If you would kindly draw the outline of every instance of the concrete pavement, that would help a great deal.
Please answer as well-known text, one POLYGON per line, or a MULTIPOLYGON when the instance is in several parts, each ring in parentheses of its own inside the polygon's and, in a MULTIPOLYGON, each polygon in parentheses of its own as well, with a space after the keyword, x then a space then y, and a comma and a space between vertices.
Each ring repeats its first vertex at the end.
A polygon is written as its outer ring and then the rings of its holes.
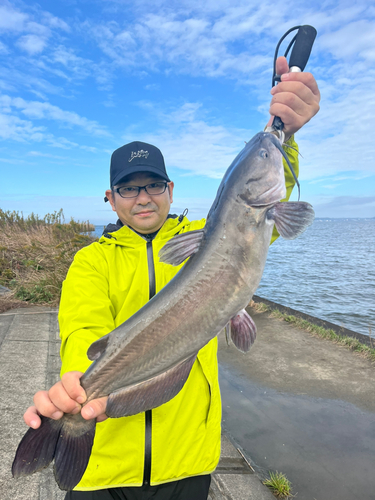
MULTIPOLYGON (((0 452, 2 459, 0 463, 0 500, 63 500, 65 494, 56 486, 51 468, 26 478, 15 480, 11 477, 11 466, 17 446, 26 429, 22 416, 26 408, 32 404, 32 397, 37 390, 49 387, 58 380, 60 367, 59 350, 60 341, 58 333, 57 310, 46 307, 29 307, 10 311, 0 315, 0 452)), ((222 457, 216 472, 213 477, 209 500, 272 500, 274 497, 259 479, 227 437, 223 435, 222 457)))

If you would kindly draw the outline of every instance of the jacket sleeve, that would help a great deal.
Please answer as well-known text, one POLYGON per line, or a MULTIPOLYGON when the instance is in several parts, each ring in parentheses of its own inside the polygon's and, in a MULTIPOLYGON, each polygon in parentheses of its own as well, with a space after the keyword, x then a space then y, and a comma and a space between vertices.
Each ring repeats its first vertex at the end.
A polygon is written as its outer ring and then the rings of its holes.
POLYGON ((66 372, 74 370, 85 371, 91 363, 86 354, 89 346, 95 341, 115 328, 114 309, 109 297, 108 272, 108 267, 99 243, 95 243, 78 251, 63 284, 59 313, 60 336, 62 341, 60 354, 62 361, 61 376, 66 372))
MULTIPOLYGON (((289 147, 284 147, 293 169, 298 179, 299 173, 298 146, 294 139, 294 135, 292 135, 286 143, 289 147)), ((284 173, 285 177, 286 193, 286 197, 281 202, 288 201, 291 195, 293 189, 295 185, 295 181, 291 171, 289 167, 284 158, 283 159, 284 173)), ((271 244, 280 236, 275 225, 272 236, 271 244)))

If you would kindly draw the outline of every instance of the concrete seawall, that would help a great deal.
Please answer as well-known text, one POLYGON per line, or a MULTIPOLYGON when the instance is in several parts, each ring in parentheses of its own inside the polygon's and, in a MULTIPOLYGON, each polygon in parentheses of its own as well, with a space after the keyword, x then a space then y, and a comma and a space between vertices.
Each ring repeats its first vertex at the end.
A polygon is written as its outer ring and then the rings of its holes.
POLYGON ((262 303, 266 304, 269 308, 275 310, 279 310, 280 312, 300 318, 320 327, 333 330, 337 335, 343 336, 347 336, 352 337, 358 339, 362 343, 372 348, 375 343, 375 339, 370 339, 370 337, 366 335, 362 334, 338 325, 307 314, 301 312, 291 308, 282 305, 261 297, 254 295, 252 300, 256 303, 262 303))

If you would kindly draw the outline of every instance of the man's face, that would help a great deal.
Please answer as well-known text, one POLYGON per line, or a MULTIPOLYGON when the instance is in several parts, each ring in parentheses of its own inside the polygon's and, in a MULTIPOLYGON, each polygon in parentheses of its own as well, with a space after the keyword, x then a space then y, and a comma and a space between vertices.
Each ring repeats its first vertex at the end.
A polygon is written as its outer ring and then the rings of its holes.
MULTIPOLYGON (((143 188, 137 197, 133 198, 122 198, 117 192, 113 193, 110 189, 106 191, 106 195, 112 207, 112 210, 116 212, 123 224, 130 226, 139 233, 146 234, 157 231, 164 223, 168 215, 173 198, 172 198, 174 183, 169 181, 166 191, 159 195, 149 195, 143 188)), ((128 176, 121 182, 115 186, 117 188, 123 186, 144 186, 155 182, 165 180, 160 177, 150 173, 145 172, 143 173, 135 173, 128 176)))

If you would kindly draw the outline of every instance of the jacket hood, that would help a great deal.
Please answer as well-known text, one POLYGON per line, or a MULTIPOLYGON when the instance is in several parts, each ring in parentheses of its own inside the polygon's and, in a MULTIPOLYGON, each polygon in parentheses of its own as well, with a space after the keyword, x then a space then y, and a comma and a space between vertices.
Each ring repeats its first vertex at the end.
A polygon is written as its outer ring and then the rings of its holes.
MULTIPOLYGON (((99 244, 113 244, 121 246, 134 248, 134 247, 142 245, 147 241, 147 235, 142 236, 138 233, 118 220, 116 224, 108 224, 104 230, 103 234, 99 240, 99 244)), ((178 233, 186 226, 190 224, 190 222, 186 216, 169 215, 167 219, 154 238, 149 238, 156 240, 168 240, 178 233)))

